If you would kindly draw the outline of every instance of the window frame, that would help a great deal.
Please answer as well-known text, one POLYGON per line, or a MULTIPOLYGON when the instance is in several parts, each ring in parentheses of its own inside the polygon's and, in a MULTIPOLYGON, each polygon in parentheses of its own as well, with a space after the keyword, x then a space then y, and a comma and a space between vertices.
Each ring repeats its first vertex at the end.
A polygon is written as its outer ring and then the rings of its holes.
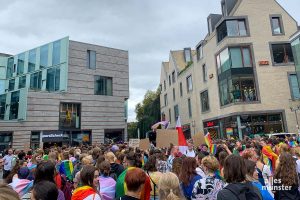
POLYGON ((202 75, 203 79, 203 81, 205 84, 208 80, 207 71, 207 69, 205 62, 202 66, 202 73, 203 77, 202 75))
POLYGON ((51 92, 56 92, 60 91, 60 84, 61 86, 60 79, 61 79, 60 72, 61 72, 60 67, 51 67, 53 68, 48 68, 46 71, 46 91, 51 92), (54 87, 53 85, 54 90, 51 90, 50 85, 48 88, 48 84, 51 84, 49 83, 48 82, 48 71, 50 70, 55 70, 54 77, 54 87), (57 85, 57 77, 59 82, 58 83, 58 88, 57 85), (59 76, 57 74, 58 72, 59 76))
POLYGON ((175 77, 175 69, 172 73, 172 83, 175 83, 176 82, 175 77))
POLYGON ((96 70, 97 66, 97 52, 94 50, 92 50, 88 49, 87 52, 87 68, 89 69, 96 70), (95 66, 92 66, 91 63, 92 63, 91 60, 92 56, 91 58, 92 53, 91 55, 92 51, 95 55, 95 64, 94 62, 95 66))
POLYGON ((187 93, 192 92, 193 91, 193 87, 192 74, 191 74, 186 77, 187 89, 187 93), (189 91, 189 78, 191 78, 191 88, 189 91))
POLYGON ((27 79, 26 81, 26 75, 21 75, 23 76, 19 76, 18 90, 19 89, 21 89, 26 87, 26 83, 27 79), (21 85, 21 80, 24 81, 23 78, 25 78, 25 84, 23 85, 21 85))
POLYGON ((192 109, 191 98, 188 98, 188 102, 187 100, 188 104, 188 108, 189 118, 192 118, 192 109))
POLYGON ((168 104, 168 97, 166 93, 164 96, 164 106, 167 106, 168 104))
POLYGON ((182 83, 181 81, 179 86, 180 92, 180 97, 184 96, 183 95, 183 92, 182 83))
POLYGON ((99 75, 95 75, 94 78, 94 95, 109 96, 113 96, 113 77, 99 75), (100 81, 101 78, 104 78, 104 81, 108 81, 106 80, 111 79, 111 93, 110 95, 107 89, 107 82, 106 85, 106 93, 104 90, 103 95, 101 92, 100 94, 99 88, 95 88, 98 86, 98 83, 96 82, 100 81))
POLYGON ((41 90, 42 88, 43 81, 42 80, 42 71, 36 71, 38 72, 31 73, 30 76, 30 80, 29 89, 37 91, 37 90, 41 90), (36 84, 34 83, 32 83, 32 77, 36 75, 37 73, 37 87, 32 87, 36 84), (40 88, 39 86, 40 84, 40 88))
POLYGON ((209 96, 208 89, 206 89, 200 92, 200 99, 201 103, 200 101, 201 105, 201 113, 205 113, 210 111, 210 109, 209 96), (208 109, 202 109, 204 108, 203 104, 204 106, 202 98, 202 94, 205 94, 203 93, 207 93, 207 100, 208 104, 207 102, 208 106, 208 109))
MULTIPOLYGON (((292 86, 291 76, 295 76, 296 78, 296 79, 298 79, 297 74, 292 72, 288 72, 287 75, 288 75, 289 87, 291 95, 291 99, 294 100, 292 101, 299 100, 300 98, 295 98, 294 93, 291 86, 292 86)), ((298 81, 299 80, 297 80, 297 85, 298 83, 298 81)), ((298 85, 298 89, 299 89, 299 85, 298 85)), ((300 91, 299 92, 300 94, 300 91)))
POLYGON ((180 115, 179 112, 179 107, 177 103, 175 106, 174 104, 174 118, 176 122, 179 115, 180 115), (177 117, 176 115, 177 113, 177 117), (176 113, 176 111, 177 111, 177 112, 176 113))
POLYGON ((271 33, 272 31, 272 36, 280 36, 285 35, 284 24, 283 25, 282 15, 280 14, 271 14, 270 16, 269 14, 270 21, 271 33), (273 18, 278 18, 279 20, 279 22, 281 33, 277 34, 274 32, 273 22, 273 18))
MULTIPOLYGON (((273 45, 277 45, 282 44, 280 45, 286 44, 290 44, 291 48, 292 51, 292 47, 290 42, 288 41, 281 41, 279 42, 269 42, 269 47, 271 56, 272 64, 274 67, 281 66, 288 66, 296 64, 294 62, 280 63, 276 64, 278 63, 275 63, 274 59, 273 50, 273 45)), ((290 55, 294 56, 292 52, 292 54, 290 55)), ((294 59, 294 58, 293 56, 293 61, 294 59)))

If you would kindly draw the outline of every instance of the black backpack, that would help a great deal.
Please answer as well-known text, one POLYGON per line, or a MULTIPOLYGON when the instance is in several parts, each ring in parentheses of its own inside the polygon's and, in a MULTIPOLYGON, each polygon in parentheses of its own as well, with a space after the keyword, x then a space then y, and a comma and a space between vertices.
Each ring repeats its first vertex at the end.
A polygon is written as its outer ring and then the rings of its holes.
POLYGON ((226 189, 230 191, 232 193, 238 198, 236 199, 243 200, 262 200, 262 197, 258 188, 254 188, 251 182, 248 182, 246 183, 247 189, 241 191, 237 191, 235 187, 232 187, 232 185, 228 185, 223 189, 226 189))

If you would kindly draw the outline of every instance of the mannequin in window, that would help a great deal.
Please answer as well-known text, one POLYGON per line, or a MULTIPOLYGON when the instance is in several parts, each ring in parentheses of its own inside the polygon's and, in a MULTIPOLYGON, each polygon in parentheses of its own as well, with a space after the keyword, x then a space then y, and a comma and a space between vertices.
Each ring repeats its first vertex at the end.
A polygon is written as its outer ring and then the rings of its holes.
POLYGON ((244 101, 248 101, 249 99, 249 95, 247 87, 244 87, 244 91, 243 89, 244 95, 244 101))
POLYGON ((234 102, 235 101, 239 101, 241 97, 241 92, 239 88, 239 86, 240 85, 236 84, 232 93, 233 93, 234 102))
POLYGON ((252 88, 250 86, 248 92, 249 96, 249 100, 252 101, 254 100, 254 92, 252 88))

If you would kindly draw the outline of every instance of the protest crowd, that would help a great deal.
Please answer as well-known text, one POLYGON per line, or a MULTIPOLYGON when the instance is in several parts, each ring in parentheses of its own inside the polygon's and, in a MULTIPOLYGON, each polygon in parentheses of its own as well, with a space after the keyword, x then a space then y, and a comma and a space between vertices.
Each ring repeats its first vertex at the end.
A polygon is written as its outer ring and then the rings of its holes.
POLYGON ((111 200, 115 199, 126 200, 179 200, 183 199, 204 200, 278 200, 295 200, 300 199, 299 189, 300 159, 300 149, 296 137, 276 138, 247 138, 243 140, 233 139, 223 139, 211 140, 209 133, 205 137, 206 143, 195 147, 192 140, 187 140, 187 145, 184 151, 179 147, 171 144, 168 148, 157 148, 153 145, 147 150, 129 147, 126 143, 118 144, 107 144, 90 146, 70 147, 65 146, 46 149, 27 150, 29 151, 8 149, 0 160, 2 166, 4 183, 0 185, 0 199, 64 200, 111 200))

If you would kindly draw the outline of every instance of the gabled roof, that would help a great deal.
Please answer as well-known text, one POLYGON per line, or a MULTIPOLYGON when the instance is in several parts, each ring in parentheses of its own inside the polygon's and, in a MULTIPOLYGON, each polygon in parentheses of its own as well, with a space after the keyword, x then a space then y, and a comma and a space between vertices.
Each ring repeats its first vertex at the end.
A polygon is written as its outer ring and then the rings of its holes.
MULTIPOLYGON (((186 61, 185 63, 184 50, 177 50, 175 51, 170 51, 170 53, 173 59, 178 70, 178 73, 185 69, 187 65, 186 61)), ((196 53, 196 51, 195 50, 191 50, 192 58, 196 53)))

